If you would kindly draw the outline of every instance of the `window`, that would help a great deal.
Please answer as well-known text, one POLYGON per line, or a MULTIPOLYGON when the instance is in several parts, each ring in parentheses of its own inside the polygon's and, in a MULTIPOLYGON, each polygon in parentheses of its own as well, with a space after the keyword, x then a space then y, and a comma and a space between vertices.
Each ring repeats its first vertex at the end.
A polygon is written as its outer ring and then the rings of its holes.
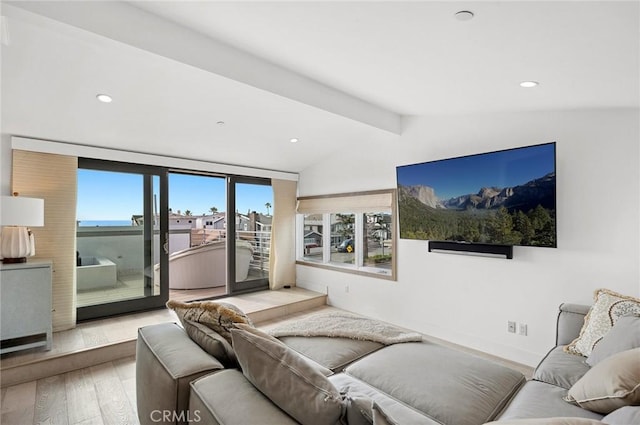
POLYGON ((297 237, 297 263, 307 265, 395 280, 395 245, 396 190, 384 190, 380 191, 298 198, 297 237))
POLYGON ((377 213, 368 213, 364 215, 363 224, 364 225, 363 232, 364 242, 363 246, 364 252, 363 259, 364 267, 391 271, 393 256, 392 249, 393 245, 392 240, 392 217, 391 213, 385 212, 379 212, 377 213))
POLYGON ((323 214, 306 214, 302 216, 302 224, 303 228, 302 233, 303 240, 302 249, 304 258, 309 261, 315 261, 322 262, 323 256, 323 214))

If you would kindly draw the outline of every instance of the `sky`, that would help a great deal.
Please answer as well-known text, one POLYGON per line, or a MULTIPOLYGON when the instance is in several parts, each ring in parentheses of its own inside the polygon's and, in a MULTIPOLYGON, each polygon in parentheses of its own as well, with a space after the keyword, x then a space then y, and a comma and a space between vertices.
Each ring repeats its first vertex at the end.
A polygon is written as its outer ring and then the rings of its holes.
POLYGON ((541 145, 448 159, 412 165, 397 167, 397 174, 398 184, 405 186, 422 185, 432 187, 437 197, 442 200, 477 192, 483 187, 496 187, 501 188, 519 185, 540 177, 555 171, 555 142, 541 145))
MULTIPOLYGON (((142 198, 143 194, 143 175, 83 169, 78 169, 78 180, 77 220, 83 221, 108 220, 131 220, 131 215, 141 215, 143 210, 142 198)), ((169 206, 173 212, 190 210, 192 215, 210 214, 210 208, 215 207, 221 212, 226 211, 226 184, 224 178, 178 174, 171 173, 169 177, 169 206)), ((243 184, 237 184, 236 189, 236 204, 238 212, 245 213, 249 210, 267 214, 266 202, 273 204, 272 188, 268 186, 243 184)), ((154 193, 158 193, 159 177, 154 177, 154 193)), ((274 211, 270 207, 269 214, 274 211)))

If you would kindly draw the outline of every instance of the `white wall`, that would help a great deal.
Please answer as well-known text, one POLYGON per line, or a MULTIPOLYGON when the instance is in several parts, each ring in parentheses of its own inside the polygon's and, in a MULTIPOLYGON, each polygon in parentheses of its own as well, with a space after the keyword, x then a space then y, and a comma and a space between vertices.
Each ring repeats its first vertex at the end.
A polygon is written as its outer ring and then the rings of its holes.
POLYGON ((639 111, 626 109, 531 112, 460 116, 416 117, 405 120, 405 130, 394 145, 365 152, 339 152, 300 174, 299 195, 304 196, 396 187, 395 166, 553 141, 557 142, 557 208, 558 248, 514 247, 514 260, 444 254, 428 253, 426 241, 400 240, 398 246, 398 282, 393 282, 297 265, 297 286, 328 293, 331 305, 361 313, 526 364, 535 365, 554 343, 556 314, 559 303, 566 302, 591 304, 594 289, 604 287, 633 296, 640 296, 640 188, 639 111), (507 333, 507 320, 528 323, 528 336, 507 333), (345 157, 350 157, 348 177, 344 172, 345 157))

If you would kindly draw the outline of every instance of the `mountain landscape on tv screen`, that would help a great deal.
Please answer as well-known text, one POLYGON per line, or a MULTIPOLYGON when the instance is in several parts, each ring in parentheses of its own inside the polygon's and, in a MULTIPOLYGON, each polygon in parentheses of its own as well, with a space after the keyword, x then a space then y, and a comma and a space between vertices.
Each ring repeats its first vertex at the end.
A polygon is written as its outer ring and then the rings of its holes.
POLYGON ((404 239, 439 240, 514 245, 522 245, 556 247, 555 215, 556 205, 555 189, 556 185, 555 173, 550 173, 514 187, 480 187, 476 193, 463 194, 446 199, 440 199, 435 189, 426 185, 404 186, 398 183, 398 193, 400 237, 404 239))

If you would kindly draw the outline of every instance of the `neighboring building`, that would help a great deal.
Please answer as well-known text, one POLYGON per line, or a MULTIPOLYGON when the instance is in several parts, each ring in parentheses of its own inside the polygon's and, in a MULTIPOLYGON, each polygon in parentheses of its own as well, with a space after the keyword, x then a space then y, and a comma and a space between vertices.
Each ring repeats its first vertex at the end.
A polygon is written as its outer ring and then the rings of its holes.
MULTIPOLYGON (((194 246, 213 241, 222 239, 226 237, 227 221, 225 212, 218 212, 214 214, 198 216, 187 215, 171 212, 169 216, 169 227, 171 232, 180 231, 186 231, 190 230, 189 246, 194 246)), ((241 232, 271 232, 272 216, 266 215, 255 212, 251 212, 247 215, 236 213, 236 231, 241 232)), ((132 215, 132 226, 141 226, 145 223, 142 215, 132 215)), ((243 235, 243 239, 253 239, 253 236, 243 235)), ((154 225, 157 225, 158 219, 156 214, 154 225)))

